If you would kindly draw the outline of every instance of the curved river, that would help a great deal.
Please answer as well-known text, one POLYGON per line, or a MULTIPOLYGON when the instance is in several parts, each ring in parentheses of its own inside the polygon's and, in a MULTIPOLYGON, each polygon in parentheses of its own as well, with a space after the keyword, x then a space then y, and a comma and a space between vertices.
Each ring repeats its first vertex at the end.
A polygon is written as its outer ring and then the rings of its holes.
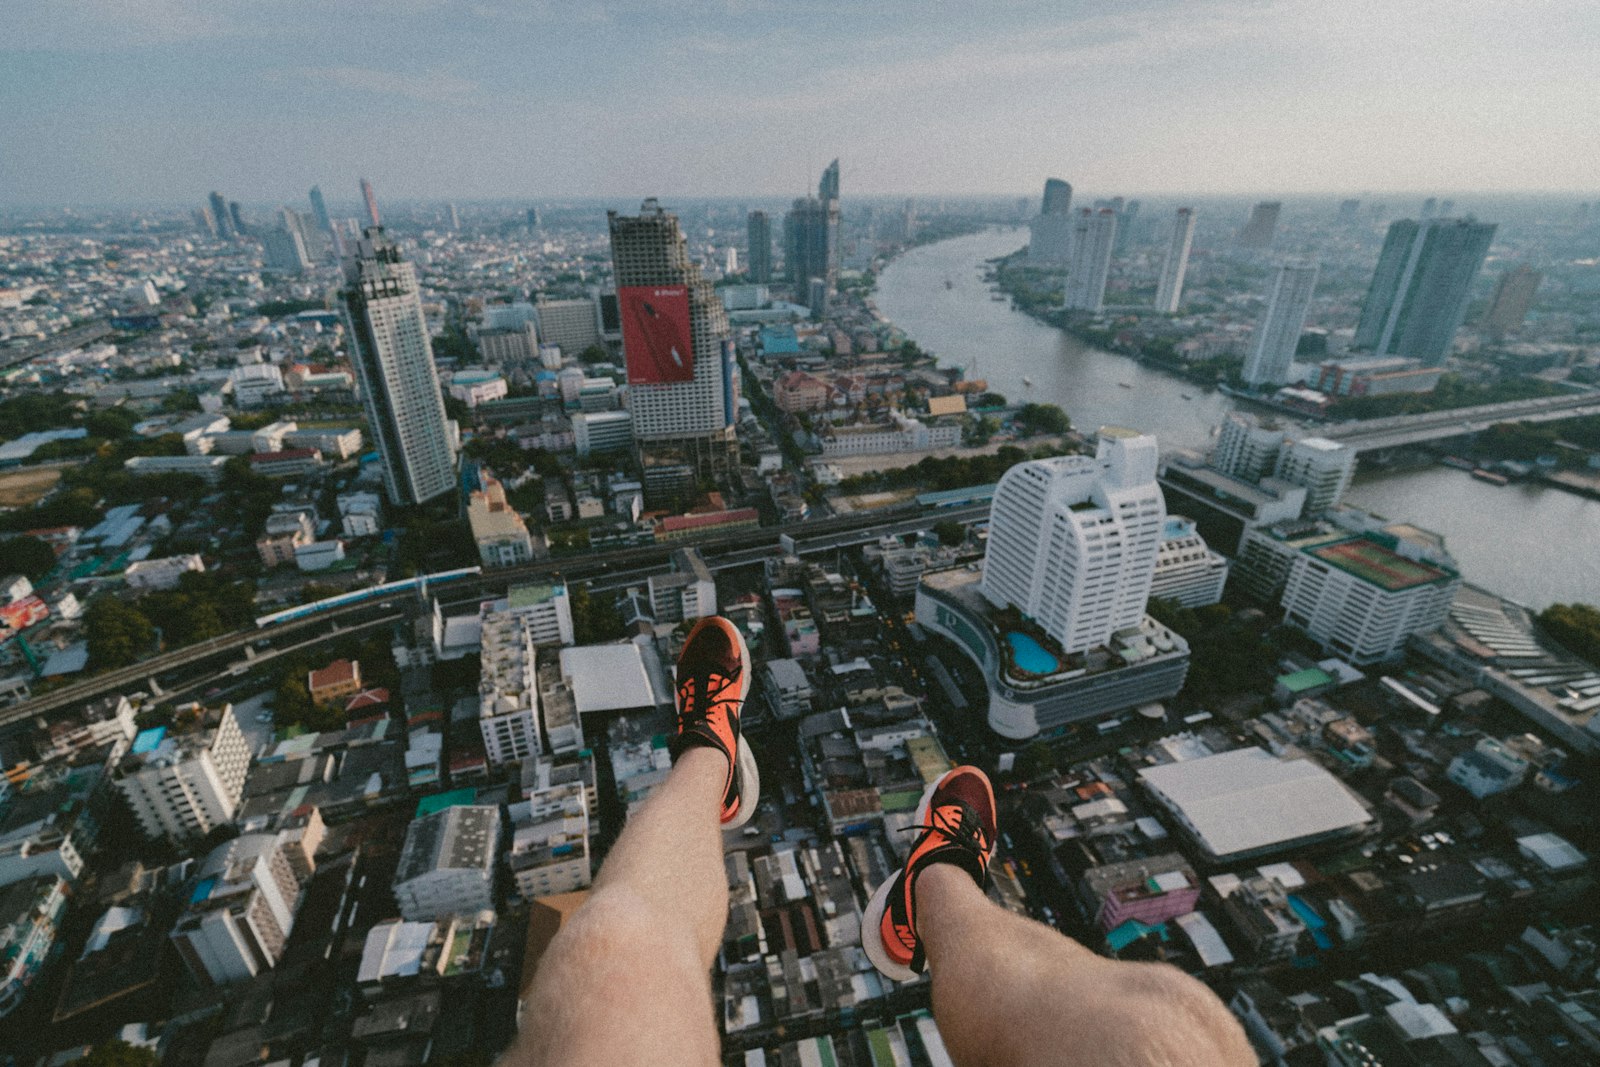
MULTIPOLYGON (((1061 405, 1080 429, 1115 423, 1156 433, 1165 447, 1208 448, 1212 430, 1235 405, 1228 396, 1120 355, 1092 347, 1011 307, 1009 300, 997 300, 982 276, 986 260, 1009 254, 1027 242, 1025 229, 995 229, 910 250, 892 262, 880 275, 874 300, 881 313, 945 365, 958 364, 1014 403, 1031 400, 1061 405)), ((1494 486, 1447 467, 1360 473, 1346 499, 1381 515, 1414 523, 1442 534, 1468 581, 1536 609, 1558 601, 1600 604, 1600 502, 1533 485, 1494 486)))

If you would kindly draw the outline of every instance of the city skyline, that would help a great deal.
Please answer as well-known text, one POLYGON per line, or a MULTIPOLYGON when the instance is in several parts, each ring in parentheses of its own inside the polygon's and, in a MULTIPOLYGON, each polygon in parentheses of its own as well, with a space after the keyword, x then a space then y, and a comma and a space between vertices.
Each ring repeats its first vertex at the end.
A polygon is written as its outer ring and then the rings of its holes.
POLYGON ((1441 22, 1414 4, 1380 6, 1362 15, 1364 33, 1347 34, 1343 15, 1299 3, 1187 5, 1098 14, 1018 2, 907 26, 900 4, 854 11, 827 32, 829 49, 816 49, 815 18, 744 5, 675 9, 666 24, 650 4, 615 5, 574 13, 480 5, 461 11, 416 1, 378 22, 338 4, 262 13, 241 5, 156 1, 134 6, 85 3, 63 12, 19 12, 1 49, 8 141, 49 147, 0 160, 0 183, 15 205, 166 201, 225 186, 247 202, 284 201, 330 174, 367 173, 389 199, 591 195, 697 196, 733 190, 793 198, 835 154, 847 158, 852 192, 868 195, 1020 194, 1037 188, 1037 174, 1071 170, 1082 187, 1151 193, 1302 195, 1343 190, 1448 193, 1449 175, 1468 175, 1478 191, 1581 191, 1593 182, 1581 160, 1600 154, 1589 81, 1600 18, 1572 0, 1551 0, 1536 18, 1459 5, 1441 22), (1422 21, 1435 28, 1425 53, 1412 48, 1408 30, 1422 21), (941 153, 924 153, 930 115, 940 115, 941 153), (536 42, 550 63, 510 63, 536 42), (773 68, 796 72, 774 83, 773 68))

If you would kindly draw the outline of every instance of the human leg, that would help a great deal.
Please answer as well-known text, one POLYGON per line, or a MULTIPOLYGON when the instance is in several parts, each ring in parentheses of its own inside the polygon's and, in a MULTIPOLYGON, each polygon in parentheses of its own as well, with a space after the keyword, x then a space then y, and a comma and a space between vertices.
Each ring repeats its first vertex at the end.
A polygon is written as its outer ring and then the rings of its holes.
POLYGON ((598 875, 589 898, 554 940, 541 961, 526 1009, 522 1060, 538 1065, 650 1063, 715 1065, 720 1057, 708 977, 726 922, 727 898, 721 831, 752 816, 760 787, 752 755, 740 736, 739 717, 749 686, 749 658, 741 636, 725 619, 706 619, 691 632, 678 665, 678 724, 673 742, 674 768, 663 784, 630 819, 598 875))

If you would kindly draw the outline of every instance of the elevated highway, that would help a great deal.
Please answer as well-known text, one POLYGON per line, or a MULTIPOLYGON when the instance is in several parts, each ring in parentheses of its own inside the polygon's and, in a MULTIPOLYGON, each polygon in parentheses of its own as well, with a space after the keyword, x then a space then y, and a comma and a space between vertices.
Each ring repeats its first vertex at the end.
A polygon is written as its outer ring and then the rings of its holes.
POLYGON ((1341 442, 1360 453, 1416 445, 1480 432, 1499 422, 1542 422, 1600 414, 1600 390, 1579 393, 1401 416, 1361 420, 1306 427, 1305 433, 1341 442))

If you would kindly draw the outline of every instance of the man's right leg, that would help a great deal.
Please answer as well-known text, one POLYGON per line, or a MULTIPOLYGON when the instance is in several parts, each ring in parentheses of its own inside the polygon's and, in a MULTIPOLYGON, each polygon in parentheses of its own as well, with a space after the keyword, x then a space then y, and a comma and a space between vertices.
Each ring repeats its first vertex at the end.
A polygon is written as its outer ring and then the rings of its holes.
POLYGON ((1051 928, 1015 915, 991 901, 964 870, 947 864, 933 864, 916 881, 917 925, 932 978, 933 1012, 949 1053, 961 1067, 981 1065, 1051 1065, 1252 1067, 1257 1061, 1237 1021, 1208 988, 1169 965, 1121 962, 1102 958, 1051 928))

